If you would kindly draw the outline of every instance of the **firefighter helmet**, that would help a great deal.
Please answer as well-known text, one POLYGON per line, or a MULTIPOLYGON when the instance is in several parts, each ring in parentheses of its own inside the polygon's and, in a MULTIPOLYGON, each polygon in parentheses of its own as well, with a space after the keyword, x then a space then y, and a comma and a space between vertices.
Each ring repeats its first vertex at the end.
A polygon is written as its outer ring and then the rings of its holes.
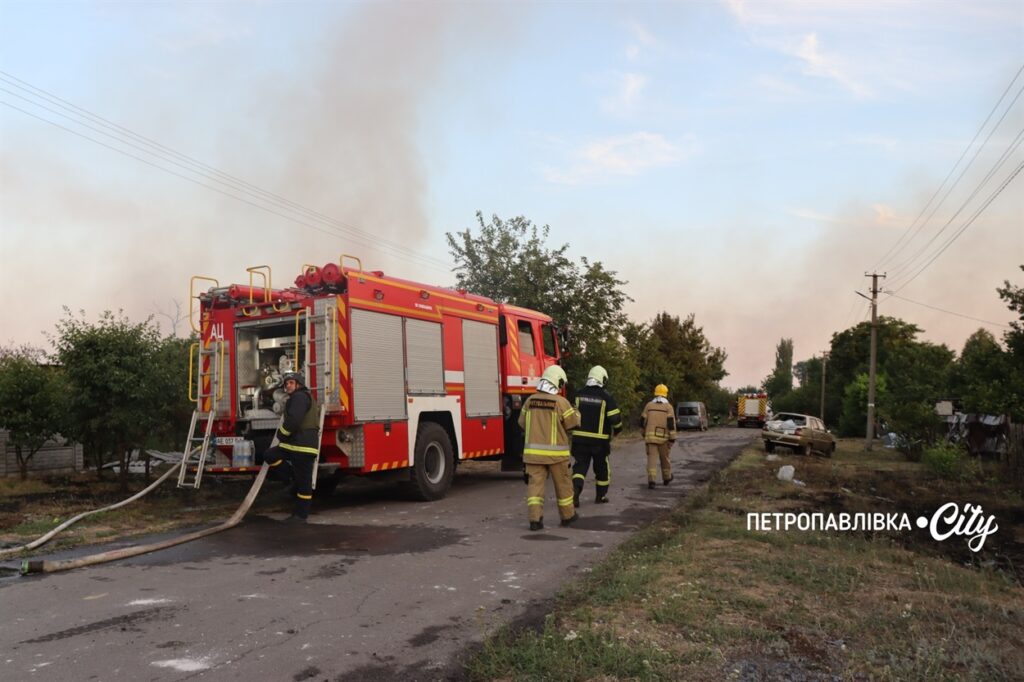
POLYGON ((559 365, 552 365, 545 370, 542 376, 542 379, 547 381, 557 388, 562 388, 568 380, 565 372, 559 365))
POLYGON ((669 392, 667 386, 663 384, 660 384, 655 387, 654 391, 654 395, 660 397, 667 397, 669 392))
POLYGON ((601 365, 596 365, 591 368, 588 375, 588 379, 594 379, 600 386, 604 386, 607 382, 608 378, 608 373, 601 365))
POLYGON ((300 386, 304 387, 306 386, 303 375, 298 372, 286 372, 282 377, 282 384, 283 384, 290 380, 294 380, 300 386))

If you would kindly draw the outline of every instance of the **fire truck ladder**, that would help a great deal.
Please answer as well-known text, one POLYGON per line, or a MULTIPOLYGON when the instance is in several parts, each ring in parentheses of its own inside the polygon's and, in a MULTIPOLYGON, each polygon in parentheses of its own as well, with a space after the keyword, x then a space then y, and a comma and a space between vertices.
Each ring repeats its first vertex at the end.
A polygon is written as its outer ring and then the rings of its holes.
POLYGON ((317 438, 317 453, 315 458, 312 476, 312 489, 315 490, 317 481, 320 455, 322 447, 321 442, 322 437, 324 420, 326 411, 326 405, 320 403, 319 412, 317 438))
POLYGON ((187 440, 178 475, 177 488, 188 487, 199 489, 210 447, 217 402, 223 397, 224 385, 223 381, 225 345, 223 340, 214 340, 206 349, 198 342, 192 344, 190 351, 189 399, 198 405, 193 412, 187 440), (198 382, 193 384, 192 371, 194 367, 198 367, 198 382), (189 479, 190 469, 195 466, 194 475, 189 479), (192 392, 193 386, 198 386, 194 396, 192 392), (192 361, 198 355, 197 362, 192 361), (210 409, 204 410, 205 405, 210 409), (205 393, 203 387, 208 389, 205 393))
POLYGON ((310 315, 308 310, 301 310, 296 315, 296 348, 298 348, 299 335, 298 331, 300 318, 305 314, 306 320, 306 330, 305 375, 308 381, 316 377, 316 387, 309 388, 319 403, 319 410, 317 440, 317 453, 313 468, 312 489, 316 489, 324 421, 329 402, 337 392, 337 309, 333 304, 333 299, 329 299, 330 303, 321 313, 310 315), (318 362, 309 362, 315 354, 318 362))

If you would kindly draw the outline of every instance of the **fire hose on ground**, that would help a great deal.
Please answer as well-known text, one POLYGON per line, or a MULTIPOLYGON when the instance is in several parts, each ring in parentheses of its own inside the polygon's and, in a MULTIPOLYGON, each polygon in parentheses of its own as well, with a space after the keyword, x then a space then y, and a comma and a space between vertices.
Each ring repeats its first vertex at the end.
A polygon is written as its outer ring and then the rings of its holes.
MULTIPOLYGON (((33 573, 51 573, 128 558, 182 544, 232 528, 240 522, 252 505, 266 477, 269 466, 264 462, 242 504, 228 520, 216 526, 150 544, 130 547, 94 554, 79 558, 55 561, 23 559, 21 569, 22 575, 33 573)), ((128 503, 132 499, 128 499, 108 509, 128 503)), ((136 498, 145 493, 139 493, 136 498)))
POLYGON ((151 484, 137 493, 126 499, 111 505, 97 509, 84 512, 74 516, 35 540, 26 544, 10 548, 0 549, 0 559, 20 552, 34 549, 46 543, 60 532, 82 519, 92 515, 116 509, 126 505, 144 496, 162 484, 172 473, 176 473, 180 467, 172 466, 167 471, 151 484))

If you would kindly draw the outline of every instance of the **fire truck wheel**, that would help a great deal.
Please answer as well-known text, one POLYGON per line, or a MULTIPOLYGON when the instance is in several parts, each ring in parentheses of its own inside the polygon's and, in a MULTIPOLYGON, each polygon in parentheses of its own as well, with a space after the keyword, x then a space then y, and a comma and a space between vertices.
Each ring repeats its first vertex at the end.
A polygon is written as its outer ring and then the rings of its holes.
POLYGON ((410 491, 415 498, 424 501, 431 501, 443 498, 450 487, 454 474, 454 459, 452 446, 446 430, 438 424, 430 422, 422 422, 418 428, 410 485, 410 491))

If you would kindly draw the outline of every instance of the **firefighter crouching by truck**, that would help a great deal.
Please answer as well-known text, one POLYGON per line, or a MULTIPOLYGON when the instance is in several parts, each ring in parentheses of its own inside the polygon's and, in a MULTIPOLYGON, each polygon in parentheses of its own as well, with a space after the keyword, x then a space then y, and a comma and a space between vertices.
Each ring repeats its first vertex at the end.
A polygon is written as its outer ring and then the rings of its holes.
POLYGON ((286 521, 296 523, 305 523, 310 513, 312 497, 312 474, 318 451, 318 413, 317 404, 307 388, 302 373, 289 372, 283 375, 284 388, 289 396, 284 411, 283 421, 277 432, 279 444, 267 450, 263 457, 270 467, 270 476, 276 480, 291 481, 296 498, 294 512, 286 521))
POLYGON ((596 503, 609 503, 607 495, 610 484, 610 465, 609 461, 611 438, 621 430, 621 414, 616 402, 609 392, 604 388, 608 379, 608 373, 602 366, 597 365, 590 369, 585 387, 578 391, 575 398, 575 407, 580 414, 581 424, 572 434, 572 453, 574 460, 572 481, 574 490, 574 506, 579 507, 581 494, 584 488, 586 475, 592 460, 596 482, 596 503))
POLYGON ((669 456, 670 450, 677 437, 674 412, 667 398, 669 389, 662 383, 654 388, 654 398, 646 404, 642 411, 641 420, 647 452, 647 476, 649 489, 655 489, 659 463, 661 469, 663 485, 668 485, 673 479, 669 456))
POLYGON ((555 364, 545 370, 537 386, 537 390, 524 402, 518 421, 519 425, 524 431, 525 442, 523 455, 528 485, 527 501, 529 525, 531 532, 543 529, 544 498, 547 478, 551 476, 562 526, 567 526, 578 519, 573 504, 573 489, 570 476, 570 439, 569 432, 580 424, 580 414, 559 392, 567 380, 564 370, 555 364))

